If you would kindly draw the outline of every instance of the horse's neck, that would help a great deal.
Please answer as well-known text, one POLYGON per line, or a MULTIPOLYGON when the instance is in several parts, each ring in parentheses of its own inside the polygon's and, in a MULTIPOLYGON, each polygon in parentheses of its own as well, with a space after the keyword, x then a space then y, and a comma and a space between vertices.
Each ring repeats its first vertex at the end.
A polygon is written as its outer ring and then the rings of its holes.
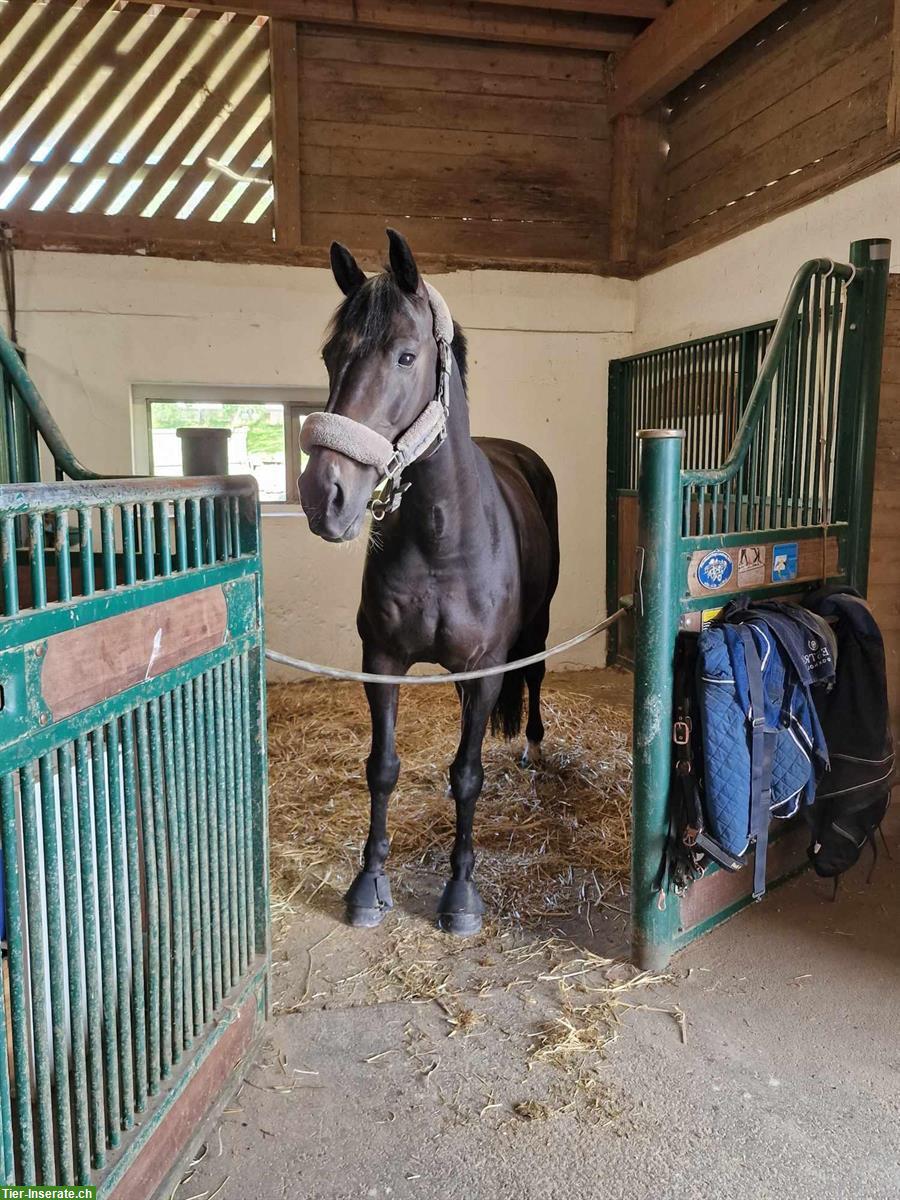
POLYGON ((479 532, 484 519, 481 477, 478 468, 476 448, 470 436, 468 405, 460 375, 455 370, 452 376, 446 440, 432 456, 413 465, 404 475, 411 486, 401 505, 401 528, 427 550, 451 550, 479 532))

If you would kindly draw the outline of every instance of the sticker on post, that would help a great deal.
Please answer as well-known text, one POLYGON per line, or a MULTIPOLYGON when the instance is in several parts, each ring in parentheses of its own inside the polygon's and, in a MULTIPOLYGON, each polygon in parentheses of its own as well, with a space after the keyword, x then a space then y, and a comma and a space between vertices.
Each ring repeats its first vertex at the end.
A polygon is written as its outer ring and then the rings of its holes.
POLYGON ((766 545, 749 545, 740 547, 738 551, 737 582, 740 589, 749 588, 764 585, 766 581, 765 577, 766 569, 766 545))
POLYGON ((703 609, 701 613, 701 629, 705 631, 720 615, 723 611, 722 607, 703 609))
POLYGON ((773 546, 771 579, 773 583, 779 583, 788 582, 796 578, 798 573, 798 543, 777 544, 773 546))
POLYGON ((719 590, 727 584, 734 572, 734 566, 731 556, 726 551, 716 550, 706 554, 697 565, 696 572, 696 579, 702 587, 709 591, 719 590))

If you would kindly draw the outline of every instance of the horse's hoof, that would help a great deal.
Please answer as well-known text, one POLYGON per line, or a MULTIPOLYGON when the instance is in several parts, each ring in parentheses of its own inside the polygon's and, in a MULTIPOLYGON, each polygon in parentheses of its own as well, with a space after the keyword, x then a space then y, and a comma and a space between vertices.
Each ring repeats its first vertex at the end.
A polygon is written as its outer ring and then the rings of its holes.
POLYGON ((450 880, 446 885, 438 907, 438 925, 441 930, 459 936, 471 936, 479 932, 482 926, 483 902, 472 880, 450 880))
POLYGON ((377 908, 367 908, 356 906, 346 906, 346 921, 349 926, 360 928, 373 928, 381 924, 389 910, 387 907, 377 908))
POLYGON ((482 927, 482 918, 480 914, 458 913, 438 914, 438 926, 443 932, 462 937, 468 937, 479 933, 482 927))
POLYGON ((541 743, 528 741, 525 749, 520 760, 520 764, 523 768, 534 769, 539 768, 542 764, 543 759, 541 747, 541 743))
POLYGON ((393 905, 387 874, 364 871, 359 872, 345 896, 347 923, 354 927, 371 928, 380 924, 393 905))

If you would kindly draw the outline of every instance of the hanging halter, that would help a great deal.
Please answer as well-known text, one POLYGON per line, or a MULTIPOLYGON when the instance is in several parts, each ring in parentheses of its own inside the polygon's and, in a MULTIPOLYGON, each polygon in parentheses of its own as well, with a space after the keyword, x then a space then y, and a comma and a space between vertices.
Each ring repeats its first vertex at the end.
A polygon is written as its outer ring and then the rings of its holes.
POLYGON ((451 344, 454 336, 453 323, 447 304, 438 291, 426 282, 425 287, 433 318, 433 330, 438 352, 438 376, 435 396, 406 430, 393 442, 363 423, 338 413, 322 412, 311 414, 303 423, 300 436, 300 446, 308 454, 315 445, 332 450, 361 464, 375 467, 381 475, 367 506, 376 522, 397 510, 405 493, 411 485, 401 483, 402 474, 413 462, 436 453, 446 438, 449 412, 449 389, 452 366, 451 344))

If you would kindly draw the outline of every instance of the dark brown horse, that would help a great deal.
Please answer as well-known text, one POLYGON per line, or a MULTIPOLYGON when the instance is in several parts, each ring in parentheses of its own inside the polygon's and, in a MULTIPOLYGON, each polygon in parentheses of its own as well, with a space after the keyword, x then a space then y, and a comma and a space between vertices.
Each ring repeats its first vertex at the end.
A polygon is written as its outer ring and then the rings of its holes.
MULTIPOLYGON (((312 532, 336 543, 358 536, 369 508, 380 520, 368 546, 358 618, 365 672, 403 675, 414 662, 437 662, 453 673, 501 664, 544 650, 559 566, 556 488, 549 469, 533 450, 512 441, 470 437, 466 389, 466 343, 438 294, 423 282, 405 238, 389 229, 390 269, 367 280, 350 253, 336 242, 331 249, 332 272, 346 298, 336 312, 323 351, 331 385, 326 414, 303 432, 310 459, 300 479, 301 500, 312 532)), ((528 759, 537 760, 544 731, 540 714, 541 664, 456 685, 461 699, 461 739, 448 775, 456 806, 456 833, 450 860, 452 873, 438 906, 439 924, 450 933, 471 934, 480 928, 483 906, 473 881, 472 819, 483 781, 482 744, 489 719, 494 730, 514 738, 521 725, 524 686, 528 687, 528 759)), ((346 895, 348 919, 354 925, 376 925, 392 905, 385 866, 388 853, 387 806, 401 770, 395 747, 398 686, 366 684, 372 722, 372 744, 366 770, 372 815, 362 868, 346 895)))

